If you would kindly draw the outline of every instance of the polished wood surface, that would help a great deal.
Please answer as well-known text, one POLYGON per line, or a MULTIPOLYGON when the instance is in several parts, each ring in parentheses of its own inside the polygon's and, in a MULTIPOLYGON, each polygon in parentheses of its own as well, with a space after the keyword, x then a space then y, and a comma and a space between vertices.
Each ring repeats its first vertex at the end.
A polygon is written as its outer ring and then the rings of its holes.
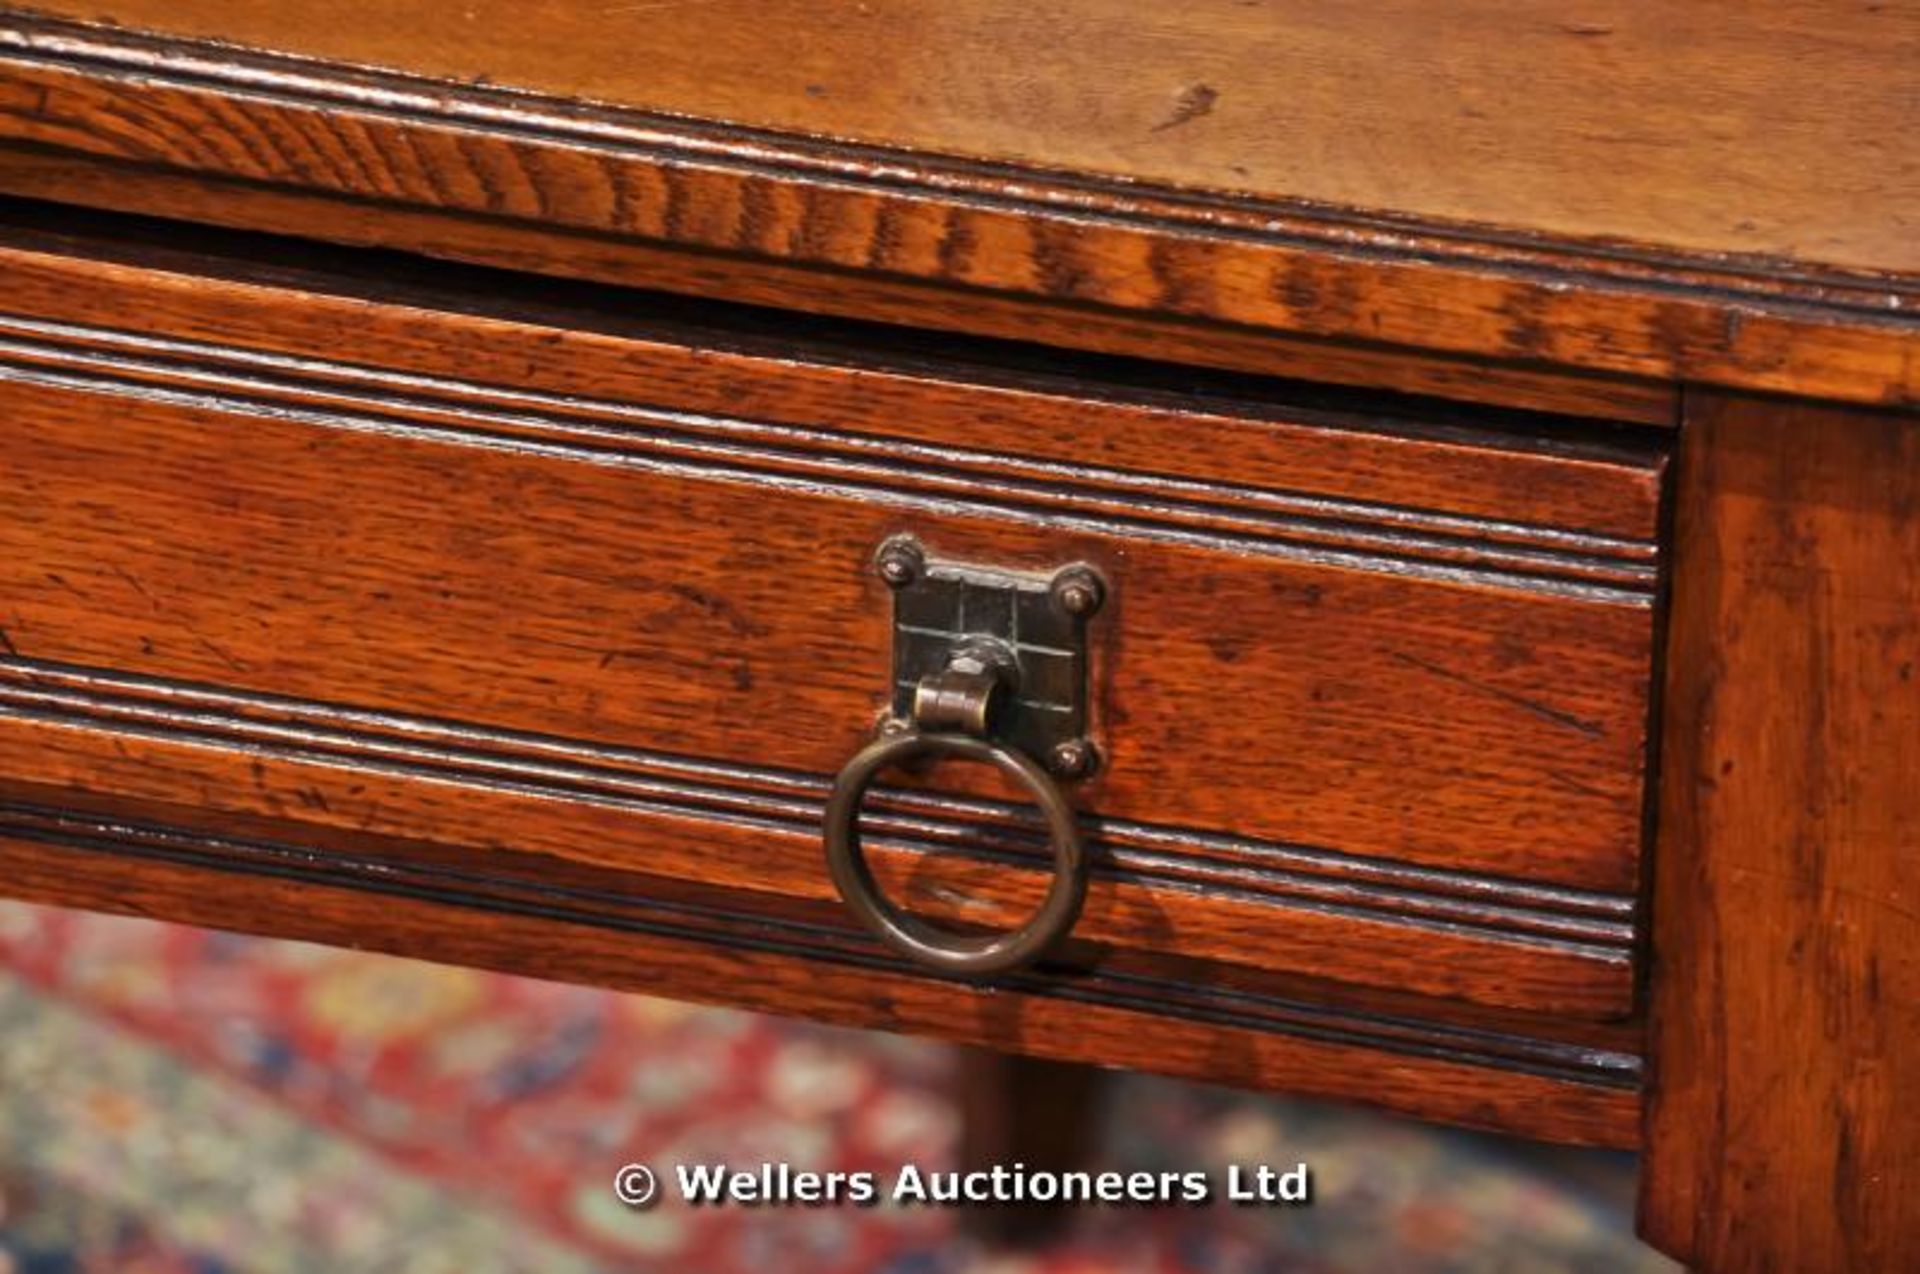
POLYGON ((1705 394, 1690 403, 1682 458, 1653 943, 1654 1081, 1650 1100, 1641 1227, 1654 1244, 1708 1270, 1902 1270, 1920 1247, 1920 1107, 1920 755, 1920 419, 1705 394))
POLYGON ((1385 214, 1405 223, 1667 250, 1799 267, 1920 276, 1920 242, 1910 218, 1920 203, 1920 141, 1914 137, 1920 14, 1905 4, 1586 3, 1575 12, 1538 0, 1400 0, 1353 7, 1286 0, 1200 0, 1144 14, 1131 0, 876 0, 847 7, 781 0, 582 4, 574 0, 465 0, 457 13, 381 0, 314 0, 294 6, 230 0, 34 0, 33 9, 123 26, 691 119, 1228 194, 1240 199, 1385 214))
MULTIPOLYGON (((453 12, 358 0, 266 7, 219 0, 51 0, 1 11, 0 261, 0 886, 5 892, 929 1034, 997 1049, 1350 1099, 1478 1127, 1646 1150, 1642 1232, 1703 1271, 1902 1271, 1920 1245, 1920 940, 1915 921, 1920 721, 1920 11, 1910 4, 1625 6, 1237 3, 578 4, 476 0, 453 12), (1084 559, 1114 585, 1092 639, 1098 773, 1075 792, 1096 850, 1090 903, 1071 943, 991 990, 926 976, 872 941, 833 899, 817 844, 823 795, 886 701, 890 604, 869 555, 900 530, 947 558, 1039 572, 1084 559)), ((1042 847, 1013 793, 939 771, 901 779, 869 808, 878 875, 917 911, 958 926, 1014 924, 1040 897, 1042 847)), ((1011 1127, 983 1096, 981 1145, 1011 1127)))
MULTIPOLYGON (((890 602, 869 561, 888 534, 911 529, 939 556, 1038 570, 1093 561, 1114 587, 1094 643, 1096 734, 1106 761, 1081 796, 1097 822, 1100 857, 1082 939, 1584 1017, 1630 1013, 1662 435, 1564 433, 1546 442, 1458 423, 1066 379, 952 358, 855 359, 853 350, 667 326, 501 296, 368 283, 372 296, 232 259, 153 254, 132 265, 122 244, 31 236, 0 253, 13 315, 0 321, 14 519, 0 526, 0 584, 9 594, 0 748, 15 779, 157 801, 186 786, 212 807, 448 843, 519 848, 799 899, 829 897, 815 820, 825 782, 867 735, 888 692, 890 602)), ((1005 926, 1033 907, 1046 878, 999 792, 967 784, 968 804, 923 797, 895 809, 884 875, 929 912, 1005 926)))
MULTIPOLYGON (((959 1094, 961 1137, 958 1158, 962 1171, 991 1171, 994 1167, 1018 1164, 1043 1171, 1066 1172, 1090 1170, 1111 1112, 1105 1100, 1105 1070, 977 1048, 961 1050, 959 1094)), ((1026 1246, 1060 1231, 1072 1218, 1071 1208, 1029 1202, 1024 1205, 974 1206, 963 1211, 963 1224, 969 1233, 985 1242, 1008 1246, 1026 1246)))
POLYGON ((816 314, 1057 346, 1201 367, 1672 427, 1679 417, 1676 386, 1648 379, 1439 356, 1404 348, 1317 339, 1180 318, 1098 311, 1064 301, 1005 298, 891 276, 858 276, 774 260, 679 252, 657 244, 565 233, 537 225, 476 219, 432 209, 375 205, 323 193, 207 179, 30 146, 0 144, 0 192, 84 208, 159 215, 195 225, 325 236, 331 242, 380 249, 404 244, 408 251, 436 258, 780 309, 801 319, 816 314))
MULTIPOLYGON (((0 12, 0 139, 203 178, 329 193, 382 207, 427 208, 507 224, 930 283, 965 292, 1633 376, 1682 379, 1882 403, 1920 402, 1919 297, 1900 222, 1913 191, 1913 127, 1899 127, 1904 102, 1901 15, 1827 20, 1798 9, 1772 37, 1735 38, 1736 21, 1703 49, 1768 48, 1765 76, 1749 107, 1792 100, 1791 85, 1818 85, 1819 118, 1845 121, 1845 145, 1824 129, 1782 151, 1794 115, 1697 115, 1661 104, 1659 84, 1623 83, 1608 110, 1639 123, 1666 118, 1693 137, 1760 132, 1736 165, 1683 163, 1668 206, 1768 221, 1768 199, 1832 209, 1814 218, 1852 246, 1826 256, 1789 254, 1779 225, 1755 256, 1731 233, 1681 251, 1606 238, 1566 237, 1525 214, 1476 225, 1365 215, 1259 196, 1197 192, 1088 168, 1049 168, 820 139, 814 129, 783 131, 507 90, 471 69, 454 80, 425 41, 410 64, 383 71, 283 55, 271 42, 299 45, 304 18, 271 35, 250 25, 251 14, 329 13, 207 4, 169 7, 235 41, 254 31, 265 52, 0 12), (1845 105, 1808 71, 1821 40, 1860 77, 1845 105), (1874 218, 1881 231, 1848 233, 1849 216, 1874 218), (1823 165, 1860 162, 1844 175, 1823 165)), ((1665 153, 1657 127, 1650 147, 1587 141, 1570 154, 1569 207, 1597 206, 1631 169, 1624 155, 1665 153)), ((1605 102, 1606 82, 1540 97, 1528 121, 1564 102, 1605 102)), ((1431 151, 1451 182, 1478 171, 1471 150, 1431 151)), ((419 247, 418 225, 395 223, 388 244, 419 247)), ((1607 38, 1560 33, 1569 48, 1604 48, 1607 38)), ((316 216, 300 232, 327 238, 329 220, 316 216)), ((530 25, 518 10, 508 37, 519 42, 530 25)), ((1302 97, 1279 70, 1275 96, 1302 97)))
POLYGON ((1348 1100, 1466 1125, 1573 1143, 1634 1145, 1640 1106, 1635 1069, 1602 1080, 1597 1062, 1631 1063, 1601 1046, 1551 1045, 1493 1031, 1428 1029, 1400 1015, 1348 1008, 1322 1010, 1286 994, 1193 988, 1174 1012, 1152 998, 1153 983, 1138 974, 1089 972, 1071 979, 1036 977, 985 990, 947 981, 877 958, 874 946, 841 927, 724 914, 642 891, 511 886, 472 866, 440 873, 399 868, 370 852, 370 837, 354 837, 355 848, 334 852, 248 841, 231 833, 167 831, 120 816, 47 815, 0 801, 0 875, 9 896, 381 951, 458 964, 973 1043, 1007 1051, 1348 1100))

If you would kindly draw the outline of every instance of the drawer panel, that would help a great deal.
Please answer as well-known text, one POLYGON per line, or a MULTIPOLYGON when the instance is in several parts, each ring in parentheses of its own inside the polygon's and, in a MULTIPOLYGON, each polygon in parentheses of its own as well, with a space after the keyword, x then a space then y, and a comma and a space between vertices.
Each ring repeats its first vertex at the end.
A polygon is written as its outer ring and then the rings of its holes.
MULTIPOLYGON (((868 738, 888 697, 891 600, 871 561, 887 536, 911 531, 937 556, 1036 572, 1082 560, 1104 572, 1113 593, 1091 634, 1091 711, 1104 764, 1074 793, 1094 836, 1094 882, 1066 961, 1088 965, 1109 951, 1206 961, 1578 1018, 1630 1012, 1662 455, 1652 441, 1542 421, 1546 443, 1506 419, 1441 419, 1411 405, 1139 383, 1128 369, 1070 380, 1013 360, 786 333, 740 316, 612 310, 598 294, 545 298, 19 234, 1 250, 0 517, 0 774, 20 794, 104 793, 134 809, 184 805, 312 829, 615 871, 810 907, 832 897, 819 846, 820 809, 831 775, 868 738)), ((1046 888, 1045 857, 1007 794, 945 769, 893 785, 872 804, 869 834, 881 880, 929 917, 998 926, 1017 922, 1046 888)))

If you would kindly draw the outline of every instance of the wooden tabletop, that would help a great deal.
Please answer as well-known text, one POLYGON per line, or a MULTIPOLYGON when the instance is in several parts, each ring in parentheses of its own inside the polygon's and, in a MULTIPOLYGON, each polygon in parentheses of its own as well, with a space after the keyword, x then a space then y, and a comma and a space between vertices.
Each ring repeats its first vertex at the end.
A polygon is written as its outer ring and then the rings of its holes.
POLYGON ((1540 0, 1391 0, 1355 6, 1284 0, 1195 0, 1178 6, 1127 0, 864 0, 467 0, 450 6, 347 0, 269 6, 229 0, 42 0, 36 7, 87 19, 664 113, 1274 201, 1300 201, 1412 221, 1862 271, 1920 273, 1920 6, 1897 3, 1545 3, 1540 0))
POLYGON ((843 312, 964 330, 987 297, 1048 318, 1060 334, 1100 318, 1150 321, 1181 338, 1281 334, 1549 372, 1736 387, 1905 408, 1920 404, 1920 4, 1702 1, 1687 5, 1411 0, 1336 6, 1293 0, 1196 0, 1176 7, 1115 0, 600 0, 463 0, 458 6, 339 0, 268 6, 232 0, 0 0, 0 191, 237 227, 392 246, 489 264, 709 294, 722 267, 733 295, 805 310, 830 293, 843 312))

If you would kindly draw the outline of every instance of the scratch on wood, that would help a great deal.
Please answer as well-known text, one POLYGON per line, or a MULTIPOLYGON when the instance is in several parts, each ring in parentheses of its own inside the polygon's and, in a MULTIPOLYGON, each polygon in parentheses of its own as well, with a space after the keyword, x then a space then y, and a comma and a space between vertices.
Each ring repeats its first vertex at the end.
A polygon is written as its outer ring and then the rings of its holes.
POLYGON ((1568 790, 1581 794, 1603 799, 1611 799, 1615 794, 1581 781, 1574 777, 1558 770, 1547 770, 1546 775, 1558 785, 1568 790))
POLYGON ((674 8, 693 7, 713 3, 715 0, 652 0, 654 2, 611 6, 602 11, 603 16, 614 16, 674 8))
POLYGON ((138 579, 118 563, 112 563, 110 568, 139 595, 157 608, 157 603, 144 587, 139 583, 138 579))
POLYGON ((1207 84, 1197 83, 1184 88, 1176 97, 1171 112, 1160 122, 1149 131, 1158 132, 1169 130, 1211 113, 1220 94, 1207 84))
POLYGON ((1731 865, 1730 870, 1733 875, 1783 883, 1834 899, 1849 901, 1873 909, 1879 909, 1920 929, 1920 912, 1902 905, 1897 896, 1882 896, 1865 889, 1836 884, 1811 873, 1775 870, 1743 863, 1731 865))
POLYGON ((1388 651, 1391 657, 1405 664, 1480 691, 1516 705, 1542 718, 1574 730, 1590 738, 1600 738, 1605 733, 1599 726, 1573 715, 1537 702, 1524 696, 1483 682, 1422 659, 1397 651, 1388 651))
POLYGON ((246 671, 246 666, 221 647, 198 633, 194 631, 193 636, 198 644, 213 654, 230 668, 236 671, 246 671))

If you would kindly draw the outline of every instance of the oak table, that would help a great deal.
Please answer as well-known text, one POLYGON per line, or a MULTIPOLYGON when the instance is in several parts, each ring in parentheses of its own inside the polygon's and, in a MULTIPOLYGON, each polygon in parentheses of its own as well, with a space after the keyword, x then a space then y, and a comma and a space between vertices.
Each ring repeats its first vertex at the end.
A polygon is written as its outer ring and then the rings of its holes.
MULTIPOLYGON (((983 1048, 977 1073, 1074 1109, 1055 1062, 1124 1066, 1341 1099, 1517 1135, 1640 1150, 1647 1241, 1704 1270, 1899 1271, 1920 1244, 1920 13, 1909 5, 1125 4, 1118 0, 651 4, 48 0, 0 10, 0 880, 8 894, 939 1036, 983 1048)), ((978 1153, 1053 1137, 981 1100, 978 1153)))

